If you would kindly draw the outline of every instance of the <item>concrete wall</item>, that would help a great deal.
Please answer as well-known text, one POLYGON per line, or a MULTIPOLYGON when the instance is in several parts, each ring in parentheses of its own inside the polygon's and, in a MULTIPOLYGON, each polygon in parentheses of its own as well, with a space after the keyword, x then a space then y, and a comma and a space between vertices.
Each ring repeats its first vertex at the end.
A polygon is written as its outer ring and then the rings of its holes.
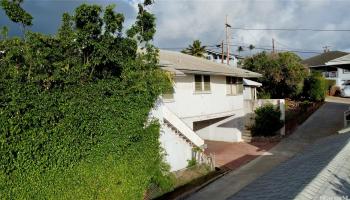
POLYGON ((170 164, 170 171, 175 171, 186 168, 188 164, 187 160, 192 159, 192 149, 191 145, 178 135, 170 128, 164 123, 163 112, 162 110, 164 105, 161 99, 160 99, 155 103, 154 107, 151 111, 149 116, 149 120, 157 119, 161 125, 160 135, 159 140, 162 148, 163 148, 165 155, 164 159, 166 163, 170 164))
POLYGON ((244 121, 243 110, 242 112, 218 122, 207 127, 199 130, 195 132, 200 136, 200 137, 206 140, 218 141, 231 142, 239 142, 243 140, 241 138, 244 127, 244 121))
POLYGON ((243 95, 231 96, 227 95, 226 86, 226 77, 222 76, 210 75, 210 83, 211 91, 207 93, 195 93, 194 74, 186 74, 186 76, 174 78, 175 85, 174 86, 174 100, 170 102, 165 103, 167 107, 179 117, 191 128, 193 128, 193 122, 196 121, 205 120, 213 118, 228 116, 236 113, 243 109, 243 95))
POLYGON ((187 167, 188 163, 187 161, 192 159, 192 147, 183 139, 177 135, 168 127, 163 125, 161 129, 159 141, 166 154, 165 158, 166 162, 170 165, 171 169, 171 171, 175 171, 183 169, 187 167))

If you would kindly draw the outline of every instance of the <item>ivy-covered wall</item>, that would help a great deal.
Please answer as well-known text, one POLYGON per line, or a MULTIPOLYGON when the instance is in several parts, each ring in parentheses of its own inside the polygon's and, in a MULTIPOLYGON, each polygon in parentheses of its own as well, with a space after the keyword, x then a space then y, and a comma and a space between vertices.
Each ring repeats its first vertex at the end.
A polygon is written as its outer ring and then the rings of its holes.
POLYGON ((168 175, 168 166, 163 163, 163 155, 159 142, 159 125, 156 121, 146 124, 149 111, 159 94, 171 85, 166 76, 157 66, 157 49, 148 43, 150 34, 155 27, 144 27, 144 20, 151 20, 145 4, 140 4, 140 11, 132 32, 125 38, 122 34, 122 23, 124 18, 121 14, 113 12, 114 6, 109 6, 104 9, 99 6, 85 4, 77 8, 73 16, 64 13, 62 26, 56 36, 50 36, 27 31, 25 38, 4 38, 0 42, 0 88, 0 199, 142 199, 148 187, 155 184, 165 188, 171 187, 171 180, 168 175), (146 48, 143 54, 136 53, 137 47, 140 43, 146 48), (149 30, 146 38, 142 35, 149 30))

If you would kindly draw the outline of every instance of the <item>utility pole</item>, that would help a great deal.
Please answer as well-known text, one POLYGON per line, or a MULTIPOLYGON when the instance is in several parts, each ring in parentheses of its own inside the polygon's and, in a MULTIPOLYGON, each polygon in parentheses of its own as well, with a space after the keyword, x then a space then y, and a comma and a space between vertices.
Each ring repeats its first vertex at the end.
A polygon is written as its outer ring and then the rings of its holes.
POLYGON ((226 32, 226 46, 227 44, 226 48, 227 47, 226 49, 227 53, 226 51, 227 55, 226 54, 227 58, 227 65, 229 65, 229 61, 230 57, 229 54, 230 56, 229 50, 230 52, 229 45, 229 28, 231 28, 231 25, 229 25, 227 19, 227 14, 226 16, 225 30, 226 32))
POLYGON ((221 59, 221 63, 224 63, 224 42, 222 39, 221 46, 221 57, 222 55, 221 59))
POLYGON ((275 41, 273 37, 272 40, 272 53, 275 54, 275 41))

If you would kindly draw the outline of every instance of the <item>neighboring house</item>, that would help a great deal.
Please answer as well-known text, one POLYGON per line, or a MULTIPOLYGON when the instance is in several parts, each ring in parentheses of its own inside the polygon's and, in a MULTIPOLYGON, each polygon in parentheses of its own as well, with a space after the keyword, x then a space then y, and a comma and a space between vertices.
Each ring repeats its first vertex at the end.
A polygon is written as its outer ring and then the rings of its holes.
POLYGON ((171 167, 171 171, 181 170, 187 166, 187 161, 194 158, 200 162, 206 157, 196 150, 205 148, 205 144, 204 140, 211 140, 231 142, 237 142, 242 141, 241 137, 244 126, 244 115, 243 78, 254 78, 262 76, 257 73, 235 67, 231 67, 224 64, 217 63, 204 59, 176 52, 160 50, 159 56, 161 69, 168 71, 172 75, 174 83, 174 92, 167 94, 163 94, 162 98, 158 101, 152 113, 153 117, 158 118, 162 126, 161 131, 160 141, 166 153, 166 159, 171 167))
MULTIPOLYGON (((227 64, 227 55, 225 51, 224 53, 223 60, 222 62, 222 54, 221 52, 217 52, 212 50, 206 50, 206 56, 205 56, 207 60, 213 61, 217 63, 221 63, 223 62, 223 64, 227 64)), ((229 65, 235 67, 239 67, 238 62, 244 58, 241 57, 236 55, 230 54, 229 59, 229 65)))
POLYGON ((341 89, 342 88, 344 83, 348 82, 350 79, 350 70, 341 68, 341 64, 338 63, 344 62, 344 57, 349 63, 349 56, 348 58, 349 53, 338 51, 330 51, 324 53, 317 56, 311 57, 301 62, 310 68, 309 69, 312 71, 320 71, 326 79, 331 80, 335 80, 337 87, 338 85, 341 89))

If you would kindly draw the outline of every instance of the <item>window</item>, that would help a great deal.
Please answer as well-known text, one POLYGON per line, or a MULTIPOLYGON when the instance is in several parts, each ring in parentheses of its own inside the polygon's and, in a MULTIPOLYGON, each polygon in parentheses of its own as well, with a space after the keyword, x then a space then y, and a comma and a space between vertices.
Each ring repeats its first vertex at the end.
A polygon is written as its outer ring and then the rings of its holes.
POLYGON ((243 79, 238 77, 231 77, 227 76, 226 79, 227 91, 227 95, 238 95, 243 93, 243 79))
POLYGON ((343 69, 343 73, 346 74, 350 73, 350 70, 348 69, 343 69))
POLYGON ((193 76, 195 77, 195 92, 210 92, 210 76, 208 75, 197 75, 193 76))

